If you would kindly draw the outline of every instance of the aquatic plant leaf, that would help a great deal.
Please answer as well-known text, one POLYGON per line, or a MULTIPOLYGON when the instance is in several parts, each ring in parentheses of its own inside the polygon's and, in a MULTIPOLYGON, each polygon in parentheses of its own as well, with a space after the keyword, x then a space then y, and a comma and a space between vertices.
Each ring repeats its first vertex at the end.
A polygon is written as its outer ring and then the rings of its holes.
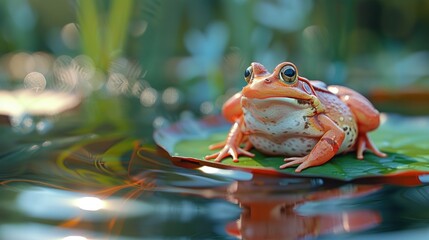
POLYGON ((336 156, 330 161, 324 165, 306 169, 300 173, 294 173, 295 167, 280 170, 279 166, 284 163, 282 156, 267 156, 255 150, 251 150, 255 154, 255 158, 240 157, 238 163, 233 162, 231 158, 224 159, 220 164, 212 161, 204 160, 204 156, 215 152, 208 149, 209 145, 224 140, 231 125, 219 117, 211 117, 199 121, 193 120, 185 120, 163 129, 158 130, 154 135, 155 141, 171 155, 175 161, 190 161, 202 165, 206 165, 224 168, 237 168, 256 172, 272 174, 282 174, 311 177, 324 177, 342 180, 351 180, 361 178, 391 176, 406 174, 416 175, 429 173, 429 118, 423 118, 382 115, 386 120, 380 128, 370 134, 371 138, 380 149, 389 155, 385 158, 380 158, 369 152, 364 153, 365 160, 357 160, 354 152, 336 156))

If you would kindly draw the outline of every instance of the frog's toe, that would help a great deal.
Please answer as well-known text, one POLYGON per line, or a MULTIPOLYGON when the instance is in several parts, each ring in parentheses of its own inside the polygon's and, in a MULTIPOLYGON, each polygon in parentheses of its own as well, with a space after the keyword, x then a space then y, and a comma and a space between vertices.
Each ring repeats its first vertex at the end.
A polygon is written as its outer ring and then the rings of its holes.
POLYGON ((243 149, 239 148, 238 151, 240 155, 242 155, 253 158, 255 155, 247 150, 248 149, 243 149))
POLYGON ((254 154, 241 148, 227 145, 225 146, 224 146, 222 150, 216 153, 209 155, 205 156, 206 161, 207 160, 212 160, 213 158, 215 162, 221 162, 223 159, 228 157, 231 156, 233 160, 233 162, 239 162, 238 157, 241 156, 254 157, 254 154))
POLYGON ((219 155, 219 153, 213 153, 215 154, 207 155, 203 158, 205 158, 205 160, 209 160, 216 159, 219 155))
POLYGON ((236 149, 234 148, 230 148, 228 152, 231 157, 233 158, 233 162, 238 162, 238 154, 236 149))
POLYGON ((373 143, 367 134, 368 133, 363 133, 358 136, 357 143, 357 149, 356 153, 357 159, 361 159, 360 160, 364 159, 363 152, 367 149, 371 151, 377 156, 383 158, 387 156, 388 155, 384 153, 379 150, 373 143))
POLYGON ((223 142, 221 142, 209 145, 209 150, 214 150, 223 148, 226 144, 224 140, 223 142))
POLYGON ((288 163, 286 163, 280 166, 281 169, 287 168, 293 166, 297 164, 299 164, 303 163, 306 159, 306 157, 293 157, 289 158, 285 158, 284 161, 288 163))
POLYGON ((238 157, 241 156, 254 157, 254 154, 241 148, 239 148, 231 147, 228 151, 229 155, 233 158, 233 162, 239 162, 238 157))
POLYGON ((253 144, 249 141, 248 140, 245 144, 244 148, 242 149, 246 151, 247 151, 247 152, 253 148, 253 144))
POLYGON ((223 159, 229 156, 229 152, 227 151, 230 149, 224 148, 222 150, 216 153, 209 155, 205 156, 206 161, 207 160, 212 160, 213 158, 215 162, 219 162, 223 159))
POLYGON ((304 169, 312 166, 316 166, 318 165, 313 165, 309 162, 307 161, 305 162, 304 162, 298 166, 295 170, 295 172, 299 173, 300 172, 304 169))
POLYGON ((303 161, 305 157, 289 157, 284 159, 285 162, 289 162, 293 161, 302 160, 303 161))

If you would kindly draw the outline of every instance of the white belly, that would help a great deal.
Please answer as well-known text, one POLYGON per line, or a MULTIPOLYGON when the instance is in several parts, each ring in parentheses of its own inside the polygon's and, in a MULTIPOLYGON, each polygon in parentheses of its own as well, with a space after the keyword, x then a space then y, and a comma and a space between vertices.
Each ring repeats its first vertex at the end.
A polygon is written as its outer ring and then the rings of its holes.
POLYGON ((263 153, 290 156, 303 156, 308 154, 314 147, 324 132, 316 128, 309 126, 307 119, 314 115, 314 110, 312 106, 303 102, 299 103, 296 99, 286 98, 250 99, 243 97, 242 104, 244 115, 245 127, 245 131, 248 132, 249 139, 255 148, 263 153))

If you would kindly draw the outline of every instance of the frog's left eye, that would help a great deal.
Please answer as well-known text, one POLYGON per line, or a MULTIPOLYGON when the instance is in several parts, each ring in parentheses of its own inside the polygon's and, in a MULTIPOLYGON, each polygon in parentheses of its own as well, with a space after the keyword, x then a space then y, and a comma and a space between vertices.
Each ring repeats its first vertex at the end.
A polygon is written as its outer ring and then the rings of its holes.
POLYGON ((279 76, 281 80, 287 84, 292 84, 296 82, 297 78, 297 71, 295 67, 291 65, 285 65, 280 71, 279 76))
POLYGON ((250 66, 245 70, 244 75, 245 80, 248 84, 250 82, 253 76, 253 70, 252 66, 250 66))

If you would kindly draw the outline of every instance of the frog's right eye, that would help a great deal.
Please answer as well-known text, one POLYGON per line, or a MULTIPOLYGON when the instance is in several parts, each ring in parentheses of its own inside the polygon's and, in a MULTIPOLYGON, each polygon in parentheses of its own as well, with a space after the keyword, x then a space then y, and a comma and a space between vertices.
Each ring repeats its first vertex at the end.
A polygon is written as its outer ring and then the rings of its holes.
POLYGON ((297 80, 298 78, 297 71, 294 65, 286 64, 280 71, 279 77, 284 83, 289 84, 294 84, 297 80))
POLYGON ((244 78, 247 83, 249 83, 253 77, 253 70, 252 66, 250 66, 245 70, 244 74, 244 78))

